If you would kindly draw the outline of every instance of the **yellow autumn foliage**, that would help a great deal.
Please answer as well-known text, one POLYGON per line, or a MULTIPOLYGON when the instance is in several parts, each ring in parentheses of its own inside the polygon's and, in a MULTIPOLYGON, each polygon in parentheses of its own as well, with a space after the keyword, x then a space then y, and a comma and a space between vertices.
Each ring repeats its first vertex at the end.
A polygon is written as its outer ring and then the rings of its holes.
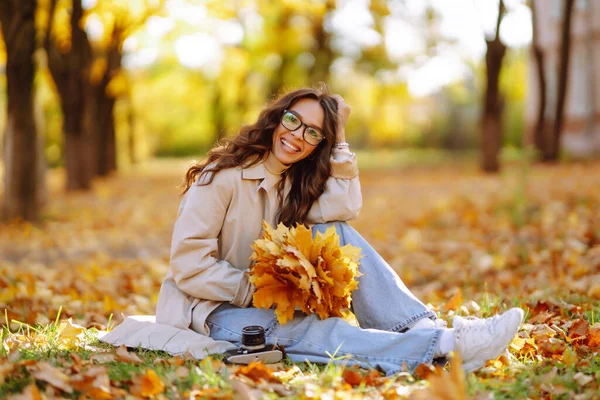
POLYGON ((280 223, 275 230, 267 222, 263 221, 264 234, 262 238, 255 241, 251 258, 254 262, 250 270, 250 281, 257 287, 253 299, 255 307, 267 309, 275 305, 275 313, 281 325, 293 318, 295 309, 299 308, 307 314, 316 313, 322 320, 331 316, 343 317, 351 302, 351 292, 358 288, 360 249, 349 244, 341 247, 334 225, 322 233, 318 232, 313 239, 311 230, 301 225, 289 228, 280 223))

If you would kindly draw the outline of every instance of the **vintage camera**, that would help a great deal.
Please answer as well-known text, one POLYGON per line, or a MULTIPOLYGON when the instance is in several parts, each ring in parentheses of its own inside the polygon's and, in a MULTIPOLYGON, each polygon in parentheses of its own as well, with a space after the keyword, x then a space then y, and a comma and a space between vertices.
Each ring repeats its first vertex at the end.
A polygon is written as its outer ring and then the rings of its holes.
POLYGON ((255 361, 266 363, 273 363, 281 361, 284 355, 283 348, 275 345, 266 344, 265 337, 265 332, 263 326, 254 325, 252 326, 247 326, 242 329, 242 343, 241 347, 236 349, 225 352, 226 362, 237 364, 248 364, 255 361))

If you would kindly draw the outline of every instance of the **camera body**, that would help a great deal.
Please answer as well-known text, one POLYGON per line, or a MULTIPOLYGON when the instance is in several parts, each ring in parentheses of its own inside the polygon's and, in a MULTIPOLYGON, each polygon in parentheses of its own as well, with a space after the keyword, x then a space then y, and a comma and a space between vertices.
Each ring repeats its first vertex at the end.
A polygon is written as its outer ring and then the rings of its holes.
POLYGON ((247 326, 242 329, 242 346, 236 349, 230 350, 224 353, 226 362, 236 364, 248 364, 252 362, 274 363, 282 360, 284 354, 283 349, 275 345, 270 344, 266 344, 264 328, 257 325, 247 326))

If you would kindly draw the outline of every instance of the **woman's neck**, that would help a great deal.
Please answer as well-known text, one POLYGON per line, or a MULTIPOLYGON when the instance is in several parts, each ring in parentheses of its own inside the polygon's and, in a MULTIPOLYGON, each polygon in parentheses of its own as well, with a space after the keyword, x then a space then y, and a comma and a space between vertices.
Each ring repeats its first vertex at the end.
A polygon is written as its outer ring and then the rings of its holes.
POLYGON ((270 150, 268 156, 264 164, 266 171, 274 175, 280 175, 291 166, 281 163, 273 153, 270 150))

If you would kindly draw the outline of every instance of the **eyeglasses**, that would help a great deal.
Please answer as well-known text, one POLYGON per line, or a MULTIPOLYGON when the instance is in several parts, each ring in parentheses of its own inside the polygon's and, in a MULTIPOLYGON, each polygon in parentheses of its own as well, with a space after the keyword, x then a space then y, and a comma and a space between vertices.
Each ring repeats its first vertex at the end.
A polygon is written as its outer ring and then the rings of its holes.
POLYGON ((312 127, 304 123, 297 114, 292 111, 284 110, 281 120, 281 124, 287 129, 291 131, 295 131, 303 126, 305 127, 303 133, 303 137, 304 141, 313 146, 317 146, 325 137, 319 129, 312 127))

